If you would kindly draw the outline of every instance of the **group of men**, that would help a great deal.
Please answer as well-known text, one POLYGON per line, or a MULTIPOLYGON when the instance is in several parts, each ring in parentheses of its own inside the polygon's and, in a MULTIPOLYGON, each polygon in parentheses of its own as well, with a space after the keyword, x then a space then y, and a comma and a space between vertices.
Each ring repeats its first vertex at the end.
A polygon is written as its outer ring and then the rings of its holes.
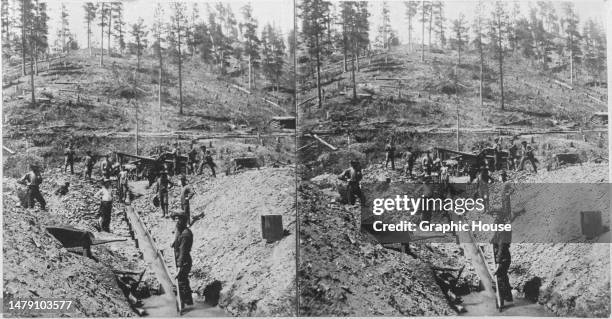
MULTIPOLYGON (((187 154, 187 163, 185 173, 196 174, 202 174, 205 166, 208 166, 211 170, 212 176, 216 178, 216 170, 215 172, 216 165, 213 160, 210 150, 207 150, 206 145, 201 145, 199 153, 195 143, 192 143, 190 151, 187 154)), ((181 174, 181 166, 180 161, 181 157, 181 151, 178 143, 174 143, 174 147, 171 152, 173 156, 174 162, 174 174, 177 175, 181 174)))

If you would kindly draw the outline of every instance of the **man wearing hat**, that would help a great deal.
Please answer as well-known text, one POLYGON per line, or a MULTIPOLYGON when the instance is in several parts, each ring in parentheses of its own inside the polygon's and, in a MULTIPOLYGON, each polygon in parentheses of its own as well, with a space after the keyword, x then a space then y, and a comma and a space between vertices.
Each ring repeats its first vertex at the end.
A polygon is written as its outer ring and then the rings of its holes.
POLYGON ((72 174, 74 174, 74 161, 75 151, 74 151, 72 143, 68 143, 66 148, 64 152, 65 157, 64 172, 65 173, 68 166, 70 166, 71 175, 72 174))
POLYGON ((174 144, 174 149, 173 147, 172 153, 174 161, 174 173, 175 175, 179 175, 180 173, 180 152, 179 145, 176 141, 174 144))
POLYGON ((46 210, 46 202, 40 192, 40 188, 39 187, 42 182, 42 177, 38 166, 30 163, 30 171, 21 178, 20 183, 27 185, 26 202, 26 208, 34 208, 34 201, 38 201, 40 205, 42 210, 46 210))
POLYGON ((192 294, 189 281, 189 275, 192 265, 192 259, 190 253, 193 243, 193 235, 188 226, 187 216, 183 215, 177 215, 178 219, 177 221, 175 239, 172 245, 174 252, 175 260, 178 271, 177 277, 179 294, 183 303, 187 305, 193 305, 192 294))
POLYGON ((197 166, 197 157, 198 153, 197 151, 196 144, 192 142, 192 146, 191 149, 188 154, 188 166, 190 174, 195 174, 195 173, 197 166))
POLYGON ((508 150, 508 169, 516 170, 517 166, 515 162, 517 158, 518 148, 518 146, 514 143, 514 139, 512 139, 511 143, 512 143, 511 147, 508 150))
POLYGON ((181 175, 181 184, 182 186, 180 198, 181 202, 181 207, 186 218, 188 225, 191 225, 190 210, 190 200, 195 194, 192 187, 188 184, 187 179, 185 175, 181 175))
POLYGON ((387 169, 388 163, 391 162, 391 166, 392 170, 395 170, 395 166, 394 162, 395 148, 393 141, 391 138, 389 138, 385 147, 386 156, 385 165, 385 169, 387 169))
POLYGON ((168 215, 168 192, 169 188, 174 186, 174 182, 173 184, 168 177, 168 170, 163 170, 157 180, 156 185, 156 191, 158 195, 160 206, 162 210, 162 217, 166 217, 170 215, 168 215))
POLYGON ((404 173, 409 176, 412 177, 412 172, 416 156, 415 155, 412 150, 412 147, 409 146, 404 154, 404 158, 406 162, 405 169, 404 173))
POLYGON ((363 176, 361 170, 361 168, 358 161, 352 159, 350 162, 351 167, 347 169, 341 174, 337 177, 341 180, 348 180, 347 191, 347 199, 350 204, 354 205, 356 201, 356 198, 359 198, 361 206, 364 207, 366 206, 366 202, 365 197, 362 192, 360 188, 360 182, 363 176))
MULTIPOLYGON (((494 274, 497 280, 497 286, 501 299, 501 303, 500 307, 503 307, 504 302, 509 303, 513 302, 510 283, 509 282, 508 271, 511 263, 510 246, 512 238, 512 231, 497 231, 491 240, 495 259, 496 267, 494 274)), ((508 219, 505 213, 497 213, 495 220, 495 224, 504 224, 508 223, 508 219)))
POLYGON ((527 141, 523 141, 521 142, 522 146, 522 156, 520 164, 519 170, 523 170, 525 162, 528 161, 531 163, 535 173, 537 174, 537 169, 535 161, 536 161, 534 156, 532 147, 531 146, 527 144, 527 141))
POLYGON ((212 176, 216 178, 216 174, 215 169, 216 165, 213 160, 210 150, 208 150, 207 149, 206 154, 199 169, 199 175, 200 173, 201 175, 204 164, 204 163, 210 167, 212 172, 212 176))
POLYGON ((94 196, 95 198, 100 199, 100 204, 99 213, 100 215, 98 228, 102 231, 110 232, 110 226, 112 207, 112 196, 111 179, 105 178, 102 183, 103 183, 102 187, 94 196))
POLYGON ((492 169, 492 171, 501 170, 502 168, 502 148, 501 139, 498 137, 494 139, 493 153, 494 151, 494 169, 492 169))
POLYGON ((84 159, 85 172, 85 176, 91 179, 92 169, 93 171, 94 161, 91 152, 90 150, 86 151, 86 155, 84 159))

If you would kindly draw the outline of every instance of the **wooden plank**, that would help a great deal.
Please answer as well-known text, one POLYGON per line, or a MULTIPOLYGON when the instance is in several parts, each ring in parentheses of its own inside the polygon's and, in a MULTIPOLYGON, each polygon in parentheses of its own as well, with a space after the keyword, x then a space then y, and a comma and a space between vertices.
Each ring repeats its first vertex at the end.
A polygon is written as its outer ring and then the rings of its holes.
POLYGON ((313 97, 307 99, 299 103, 298 106, 299 106, 306 103, 311 101, 317 98, 317 96, 313 96, 313 97))
POLYGON ((587 97, 588 97, 593 100, 602 104, 607 105, 607 103, 595 97, 590 95, 591 94, 585 93, 587 97))
POLYGON ((309 147, 315 144, 317 142, 312 142, 310 143, 309 143, 297 149, 296 151, 301 151, 301 150, 309 147))
POLYGON ((321 138, 315 134, 310 134, 310 136, 314 138, 322 144, 335 151, 339 149, 338 148, 332 145, 325 141, 321 138))

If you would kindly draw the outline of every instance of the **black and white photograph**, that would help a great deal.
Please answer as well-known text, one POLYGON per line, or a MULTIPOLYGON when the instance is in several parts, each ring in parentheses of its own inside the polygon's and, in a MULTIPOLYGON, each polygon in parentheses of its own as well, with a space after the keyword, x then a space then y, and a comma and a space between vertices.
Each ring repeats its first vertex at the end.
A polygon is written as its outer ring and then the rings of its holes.
POLYGON ((296 5, 296 77, 298 116, 298 218, 299 222, 298 271, 299 315, 309 316, 435 316, 610 317, 610 209, 607 72, 607 1, 345 1, 297 0, 296 5), (399 211, 412 202, 447 201, 449 206, 399 211))
POLYGON ((281 0, 250 1, 75 1, 3 0, 1 4, 2 45, 3 193, 3 312, 6 317, 155 317, 296 316, 296 305, 295 108, 293 27, 294 2, 281 0))

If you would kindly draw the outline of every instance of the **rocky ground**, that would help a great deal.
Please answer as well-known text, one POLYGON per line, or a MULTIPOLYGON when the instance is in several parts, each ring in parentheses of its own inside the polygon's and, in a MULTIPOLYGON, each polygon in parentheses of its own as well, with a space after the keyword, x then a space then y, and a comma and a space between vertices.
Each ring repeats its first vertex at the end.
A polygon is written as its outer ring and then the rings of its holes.
MULTIPOLYGON (((194 245, 192 251, 193 264, 191 280, 192 289, 201 296, 217 282, 221 285, 219 306, 233 315, 252 316, 295 316, 295 248, 296 238, 295 209, 295 181, 294 170, 289 168, 263 168, 259 170, 251 170, 228 176, 221 174, 215 179, 207 174, 194 177, 188 177, 197 194, 191 202, 191 211, 194 222, 191 228, 194 234, 194 245), (272 243, 266 243, 261 234, 261 215, 281 214, 286 235, 282 240, 272 243)), ((160 210, 151 204, 152 190, 144 189, 145 195, 131 203, 140 214, 156 239, 159 248, 165 251, 166 260, 171 269, 171 273, 175 272, 171 258, 170 246, 174 238, 175 222, 170 219, 161 219, 160 210)), ((176 187, 171 190, 170 211, 177 213, 181 210, 178 201, 180 188, 176 187)))
POLYGON ((94 185, 89 182, 80 182, 75 178, 66 178, 57 170, 45 172, 45 181, 42 187, 42 193, 48 203, 48 210, 30 209, 22 209, 19 197, 24 188, 11 178, 3 178, 3 263, 4 298, 65 298, 75 300, 77 311, 71 315, 78 317, 92 316, 121 317, 135 315, 117 284, 112 270, 144 269, 144 265, 138 260, 138 252, 131 242, 114 242, 113 247, 122 247, 121 251, 114 249, 108 245, 99 245, 92 248, 93 254, 101 262, 95 262, 90 259, 68 251, 53 237, 45 231, 45 227, 69 224, 78 228, 93 231, 97 238, 119 237, 125 232, 116 206, 111 227, 116 234, 98 233, 91 227, 97 208, 97 204, 92 203, 91 196, 95 190, 94 185), (68 179, 73 185, 70 193, 61 199, 52 194, 59 182, 68 179))

